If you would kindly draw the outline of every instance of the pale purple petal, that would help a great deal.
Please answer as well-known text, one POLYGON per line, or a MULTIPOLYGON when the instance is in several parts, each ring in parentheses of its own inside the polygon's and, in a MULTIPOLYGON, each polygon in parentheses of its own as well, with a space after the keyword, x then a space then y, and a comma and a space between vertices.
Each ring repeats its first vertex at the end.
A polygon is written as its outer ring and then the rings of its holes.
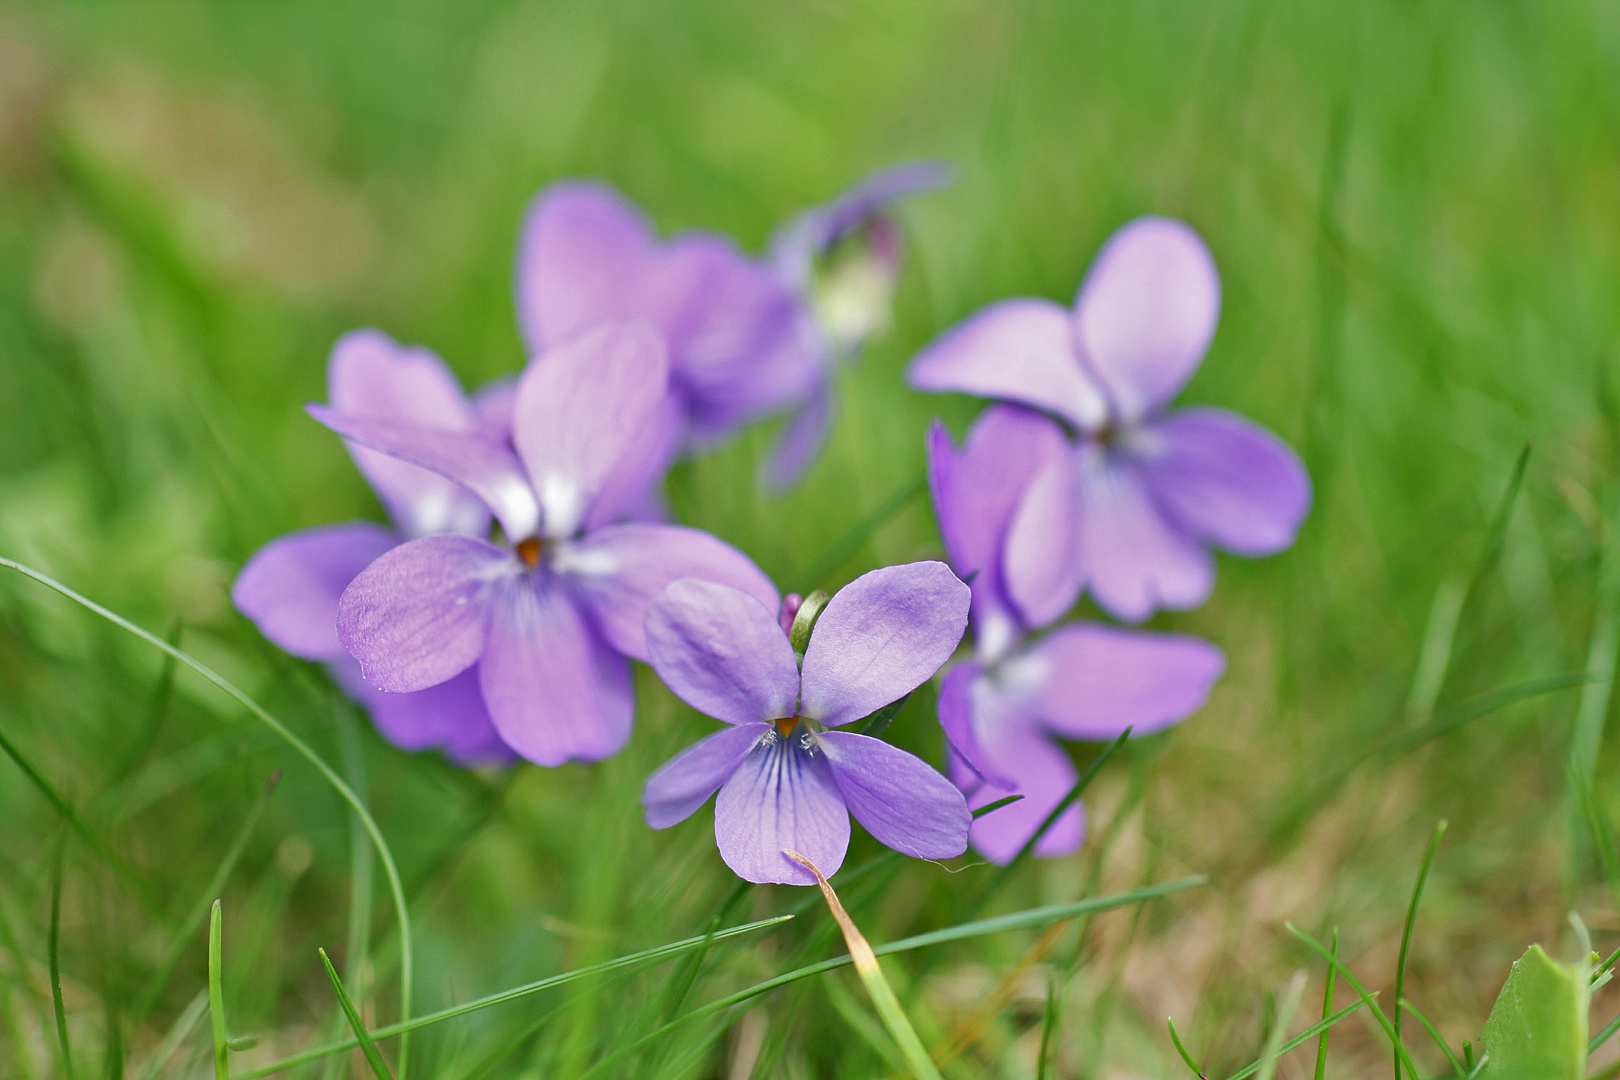
POLYGON ((774 584, 745 554, 708 533, 683 526, 642 523, 630 523, 602 528, 578 540, 559 545, 552 564, 592 613, 598 629, 616 650, 644 662, 648 657, 645 630, 648 604, 674 582, 687 578, 716 583, 740 590, 773 613, 781 602, 774 584))
POLYGON ((513 410, 515 405, 517 386, 517 375, 495 379, 479 388, 473 395, 472 403, 478 430, 501 443, 509 443, 511 439, 513 410))
POLYGON ((383 691, 414 692, 445 681, 475 663, 484 650, 488 593, 495 583, 516 573, 520 564, 507 552, 482 540, 448 534, 417 539, 388 551, 359 574, 343 592, 338 609, 337 634, 344 646, 360 662, 367 681, 383 691))
POLYGON ((802 732, 784 739, 771 733, 761 740, 720 790, 715 809, 715 830, 718 847, 727 866, 749 882, 813 885, 816 879, 805 868, 781 853, 789 848, 811 860, 829 878, 840 868, 847 851, 850 832, 848 813, 824 755, 809 753, 801 744, 802 732))
POLYGON ((502 739, 524 758, 544 766, 558 766, 570 760, 595 761, 611 756, 625 745, 632 726, 633 704, 628 663, 601 641, 563 590, 543 583, 535 574, 508 579, 491 599, 488 638, 480 665, 480 683, 489 712, 502 739))
POLYGON ((1122 419, 1132 422, 1168 402, 1181 389, 1201 361, 1214 333, 1220 307, 1220 281, 1210 252, 1196 232, 1183 222, 1160 217, 1141 217, 1125 225, 1108 240, 1090 267, 1076 300, 1075 322, 1081 349, 1094 374, 1106 387, 1122 419))
POLYGON ((1178 410, 1143 432, 1142 441, 1147 444, 1137 455, 1140 470, 1160 508, 1188 535, 1244 556, 1264 556, 1290 546, 1311 502, 1311 484, 1302 463, 1290 447, 1271 432, 1233 413, 1211 408, 1178 410))
POLYGON ((646 637, 651 665, 668 687, 685 702, 708 715, 728 723, 745 724, 794 717, 799 683, 798 669, 791 644, 772 613, 754 597, 726 585, 688 579, 672 583, 646 609, 646 637))
POLYGON ((519 459, 507 446, 483 433, 446 431, 399 422, 354 416, 312 403, 305 410, 319 422, 348 439, 448 477, 479 497, 496 514, 508 536, 520 540, 534 535, 539 523, 539 505, 519 459))
POLYGON ((521 377, 513 417, 513 440, 541 504, 545 535, 560 539, 574 534, 584 522, 590 506, 641 433, 654 421, 664 397, 668 378, 668 358, 663 340, 652 325, 643 321, 605 323, 552 347, 532 361, 521 377))
POLYGON ((1107 418, 1107 405, 1099 387, 1083 370, 1077 357, 1072 313, 1050 300, 1012 299, 990 305, 928 346, 908 369, 909 384, 921 390, 954 391, 1018 402, 1055 413, 1084 431, 1100 426, 1107 418))
MULTIPOLYGON (((1031 723, 1013 723, 997 730, 994 745, 997 762, 1015 779, 1007 789, 981 781, 957 761, 953 761, 953 776, 970 791, 966 799, 973 810, 1017 793, 1023 798, 974 820, 969 833, 973 848, 990 860, 1003 865, 1010 862, 1036 832, 1078 779, 1068 755, 1031 723)), ((1049 859, 1069 854, 1079 849, 1085 830, 1084 808, 1078 799, 1053 823, 1035 846, 1032 854, 1049 859)))
POLYGON ((662 497, 661 484, 670 467, 679 455, 686 438, 686 423, 683 408, 677 394, 666 393, 649 421, 637 429, 588 510, 585 525, 586 532, 621 521, 667 521, 670 515, 662 497))
MULTIPOLYGON (((343 335, 333 348, 328 367, 328 390, 331 407, 348 415, 396 421, 428 428, 466 432, 476 427, 475 415, 456 379, 441 359, 426 348, 405 348, 377 330, 360 330, 343 335)), ((438 532, 481 533, 487 529, 488 513, 478 500, 453 480, 386 454, 351 444, 350 449, 358 466, 407 538, 438 532)))
POLYGON ((1058 619, 1074 605, 1086 581, 1088 566, 1081 519, 1082 501, 1077 474, 1077 456, 1071 452, 1051 455, 1024 490, 1009 526, 1002 556, 1002 574, 1008 593, 1028 627, 1039 627, 1058 619))
POLYGON ((825 444, 832 427, 835 408, 831 386, 823 385, 790 417, 784 430, 761 471, 762 480, 770 491, 781 493, 798 481, 825 444))
POLYGON ((1129 726, 1137 736, 1164 729, 1200 709, 1225 668, 1224 654, 1214 645, 1193 636, 1128 630, 1097 624, 1080 623, 1058 627, 1010 665, 1026 666, 1038 689, 1029 700, 1030 709, 1055 731, 1069 738, 1097 741, 1114 739, 1129 726))
POLYGON ((961 793, 943 776, 916 757, 881 740, 850 732, 826 731, 815 737, 832 768, 833 776, 850 812, 878 842, 915 858, 942 859, 955 857, 966 850, 971 816, 961 793))
POLYGON ((558 342, 581 333, 602 319, 652 313, 637 309, 638 282, 657 255, 652 231, 641 212, 607 185, 569 181, 550 185, 531 202, 521 233, 515 278, 519 324, 531 357, 558 342))
POLYGON ((943 425, 936 421, 929 435, 929 480, 940 530, 954 569, 965 580, 971 578, 974 600, 974 624, 980 650, 995 655, 1014 644, 1019 634, 1002 574, 1002 553, 1012 516, 1024 491, 1044 463, 1063 454, 1067 440, 1057 422, 1021 406, 995 405, 986 410, 969 431, 961 450, 956 449, 943 425))
POLYGON ((950 748, 979 779, 1009 790, 1016 785, 1013 781, 997 770, 979 743, 974 724, 974 688, 985 673, 983 666, 974 662, 963 662, 952 667, 941 683, 937 704, 937 714, 950 748))
POLYGON ((330 666, 333 676, 345 690, 368 710, 379 733, 391 744, 407 751, 442 750, 452 761, 467 765, 505 764, 516 757, 500 738, 483 702, 476 665, 440 684, 414 693, 387 693, 370 686, 362 676, 358 663, 348 656, 330 666))
POLYGON ((258 550, 246 563, 232 587, 231 598, 235 607, 254 622, 264 636, 292 655, 311 660, 337 660, 348 656, 337 636, 336 626, 339 598, 355 576, 396 543, 390 530, 371 522, 354 522, 309 529, 279 537, 258 550))
POLYGON ((673 758, 646 780, 642 796, 646 823, 653 829, 663 829, 683 821, 693 813, 731 777, 760 740, 774 729, 770 723, 748 723, 724 729, 708 736, 673 758))
POLYGON ((803 660, 800 712, 832 728, 861 718, 908 693, 934 674, 953 653, 966 627, 970 598, 969 588, 942 562, 925 561, 878 569, 861 576, 834 595, 819 617, 803 660))
POLYGON ((1214 564, 1207 551, 1163 516, 1138 472, 1126 458, 1088 447, 1079 460, 1082 544, 1091 593, 1098 604, 1115 617, 1129 621, 1141 621, 1158 608, 1185 609, 1196 607, 1207 599, 1213 586, 1214 564))

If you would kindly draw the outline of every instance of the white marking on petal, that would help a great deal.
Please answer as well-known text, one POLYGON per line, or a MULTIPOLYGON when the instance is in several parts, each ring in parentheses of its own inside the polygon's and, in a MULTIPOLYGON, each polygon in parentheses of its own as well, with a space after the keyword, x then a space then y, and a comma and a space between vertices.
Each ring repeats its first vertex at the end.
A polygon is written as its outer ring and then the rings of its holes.
POLYGON ((587 507, 583 492, 577 483, 565 477, 552 473, 539 478, 538 488, 539 502, 544 514, 544 527, 547 537, 553 539, 564 539, 573 535, 582 523, 587 507))
POLYGON ((558 572, 588 577, 606 577, 617 573, 622 567, 622 560, 612 552, 599 547, 582 549, 577 545, 564 542, 555 545, 551 566, 558 572))

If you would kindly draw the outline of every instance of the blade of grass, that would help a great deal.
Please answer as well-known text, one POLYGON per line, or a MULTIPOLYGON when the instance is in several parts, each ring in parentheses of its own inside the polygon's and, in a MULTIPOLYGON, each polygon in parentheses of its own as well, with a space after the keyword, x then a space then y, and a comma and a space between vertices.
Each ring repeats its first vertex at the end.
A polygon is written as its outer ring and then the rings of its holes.
MULTIPOLYGON (((397 1023, 370 1032, 374 1040, 397 1036, 406 1032, 565 985, 576 980, 656 963, 702 947, 707 937, 700 936, 686 939, 529 983, 415 1018, 406 1023, 397 1023)), ((356 1048, 359 1044, 358 1039, 348 1039, 299 1053, 242 1074, 237 1080, 252 1080, 356 1048)), ((716 932, 714 940, 726 940, 785 923, 794 916, 782 915, 716 932)))
POLYGON ((1049 974, 1047 998, 1043 1018, 1041 1038, 1038 1051, 1036 1080, 1047 1080, 1050 1052, 1051 1036, 1056 1023, 1058 992, 1057 977, 1049 974))
POLYGON ((209 992, 205 989, 198 992, 179 1015, 170 1029, 137 1074, 136 1080, 152 1080, 168 1063, 182 1044, 187 1040, 209 1006, 209 992))
POLYGON ((994 811, 1022 800, 1024 795, 1015 794, 997 800, 977 809, 972 812, 972 817, 976 820, 994 811))
MULTIPOLYGON (((372 852, 359 818, 350 810, 347 815, 350 829, 350 885, 349 916, 345 945, 347 985, 355 987, 362 1001, 367 998, 366 959, 370 943, 373 878, 372 852)), ((346 779, 362 800, 369 797, 363 750, 353 709, 345 701, 334 701, 340 758, 346 779)), ((335 1080, 342 1063, 341 1058, 335 1056, 327 1060, 323 1080, 335 1080)), ((336 1037, 340 1032, 333 1027, 327 1037, 336 1037)))
POLYGON ((1171 1040, 1180 1057, 1198 1080, 1207 1080, 1206 1075, 1185 1047, 1174 1024, 1173 1018, 1167 1017, 1167 1024, 1171 1040))
POLYGON ((1285 924, 1288 930, 1325 960, 1351 985, 1385 1034, 1391 1041, 1398 1059, 1414 1077, 1419 1075, 1404 1047, 1395 1037, 1395 1032, 1387 1017, 1377 1004, 1374 998, 1334 954, 1297 926, 1290 922, 1285 924))
MULTIPOLYGON (((881 956, 1007 931, 1045 927, 1054 922, 1159 898, 1205 884, 1208 880, 1202 874, 1156 885, 1067 904, 1042 907, 971 922, 903 939, 873 948, 874 955, 881 956)), ((636 1041, 616 1048, 597 1062, 580 1080, 599 1075, 642 1047, 678 1025, 719 1012, 791 983, 852 964, 851 956, 845 955, 794 969, 698 1007, 636 1041)))
MULTIPOLYGON (((1334 1026, 1364 1006, 1364 1002, 1359 1000, 1325 1017, 1279 1047, 1279 1055, 1285 1054, 1328 1031, 1334 1026)), ((1258 1072, 1261 1066, 1259 1059, 1228 1077, 1227 1080, 1244 1080, 1258 1072)))
POLYGON ((1589 1058, 1620 1029, 1620 1014, 1613 1019, 1603 1029, 1589 1041, 1588 1050, 1589 1058))
POLYGON ((879 529, 917 497, 927 491, 927 477, 925 472, 897 490, 839 537, 801 573, 792 577, 803 586, 799 591, 807 593, 825 584, 825 579, 849 558, 879 529))
POLYGON ((1306 983, 1306 972, 1298 969, 1293 976, 1277 1011, 1263 1050, 1257 1075, 1258 1080, 1274 1080, 1278 1062, 1282 1053, 1282 1046, 1287 1027, 1298 1009, 1306 983))
POLYGON ((1461 1064, 1431 1021, 1414 1005, 1409 1001, 1403 1000, 1397 1003, 1415 1017, 1429 1034, 1435 1043, 1443 1052, 1453 1069, 1455 1076, 1460 1080, 1465 1080, 1466 1074, 1461 1064))
POLYGON ((61 976, 59 952, 61 898, 63 874, 63 859, 66 837, 65 829, 58 837, 53 866, 49 936, 48 941, 48 960, 54 1013, 64 1077, 68 1080, 75 1080, 75 1072, 61 986, 61 976))
MULTIPOLYGON (((1324 1027, 1319 1038, 1314 1076, 1316 1080, 1324 1080, 1326 1067, 1330 1028, 1324 1027)), ((1337 974, 1336 969, 1330 964, 1326 974, 1322 1013, 1324 1022, 1331 1013, 1334 991, 1334 986, 1337 974)), ((1333 933, 1331 951, 1332 956, 1337 959, 1339 944, 1339 931, 1336 927, 1333 933)))
POLYGON ((106 862, 127 879, 136 881, 136 875, 83 821, 68 801, 55 788, 7 735, 4 730, 0 728, 0 748, 41 792, 73 830, 99 858, 106 862))
MULTIPOLYGON (((1393 1032, 1398 1047, 1400 1043, 1403 997, 1406 963, 1417 911, 1433 861, 1448 824, 1443 818, 1437 825, 1426 852, 1411 898, 1407 912, 1398 956, 1395 983, 1396 1001, 1393 1018, 1393 1032)), ((1395 1080, 1400 1080, 1401 1054, 1397 1052, 1394 1057, 1395 1080)), ((1420 1080, 1414 1072, 1412 1080, 1420 1080)))
POLYGON ((936 1046, 933 1053, 942 1067, 948 1065, 980 1036, 1024 984, 1030 972, 1048 956, 1069 929, 1069 922, 1059 922, 1046 929, 1042 935, 1009 970, 975 1010, 964 1018, 944 1041, 936 1046))
POLYGON ((842 933, 856 971, 872 1000, 874 1007, 916 1080, 942 1080, 937 1068, 912 1026, 886 978, 871 946, 845 910, 836 893, 812 861, 792 850, 783 850, 785 854, 808 869, 814 876, 819 889, 842 933))
POLYGON ((365 1058, 378 1080, 393 1080, 393 1076, 375 1044, 367 1031, 336 970, 322 947, 317 950, 344 1014, 355 1034, 365 1058))
MULTIPOLYGON (((165 655, 146 713, 137 736, 133 739, 113 775, 120 780, 128 777, 155 742, 172 696, 176 667, 173 657, 165 655)), ((183 630, 183 623, 177 618, 171 621, 169 632, 165 640, 173 647, 179 647, 183 630)))
POLYGON ((222 979, 222 904, 217 898, 211 907, 208 949, 208 990, 215 1076, 216 1080, 229 1080, 227 1023, 224 1009, 222 979))
POLYGON ((261 789, 227 851, 203 891, 202 897, 182 923, 160 965, 156 975, 132 1014, 132 1026, 138 1028, 144 1021, 184 955, 194 934, 208 916, 213 898, 218 897, 244 852, 280 779, 278 770, 261 789))
MULTIPOLYGON (((234 685, 210 668, 154 635, 43 573, 11 559, 0 557, 0 567, 8 568, 56 592, 158 649, 202 677, 246 709, 285 741, 312 765, 362 820, 384 866, 392 895, 401 943, 400 974, 401 1021, 410 1020, 413 973, 413 942, 408 909, 401 880, 390 848, 368 809, 336 772, 304 741, 234 685)), ((402 1037, 398 1058, 399 1078, 405 1080, 408 1042, 402 1037)))

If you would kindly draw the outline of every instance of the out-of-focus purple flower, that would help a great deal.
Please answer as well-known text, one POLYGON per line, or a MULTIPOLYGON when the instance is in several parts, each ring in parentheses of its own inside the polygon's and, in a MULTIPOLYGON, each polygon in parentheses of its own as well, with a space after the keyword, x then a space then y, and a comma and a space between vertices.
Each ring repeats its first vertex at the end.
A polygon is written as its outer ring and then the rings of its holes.
POLYGON ((359 662, 366 681, 383 692, 411 693, 439 686, 477 665, 477 680, 497 732, 513 750, 542 765, 603 758, 620 750, 629 734, 633 712, 627 658, 646 659, 645 615, 648 602, 675 579, 694 578, 725 583, 774 608, 777 590, 744 554, 703 532, 676 526, 644 523, 613 524, 635 491, 614 487, 614 479, 637 467, 638 438, 665 400, 668 362, 661 335, 645 322, 612 321, 548 349, 532 360, 519 379, 512 402, 509 440, 476 430, 455 432, 310 405, 310 414, 347 439, 449 478, 481 499, 500 523, 506 546, 472 536, 444 534, 419 538, 389 550, 360 572, 341 594, 336 636, 359 662))
POLYGON ((767 259, 751 259, 721 234, 688 231, 662 243, 643 214, 613 189, 600 183, 569 181, 552 184, 538 195, 527 212, 519 243, 515 284, 520 328, 532 354, 611 318, 645 318, 662 330, 670 351, 670 401, 645 433, 637 459, 655 462, 658 477, 682 448, 713 445, 750 420, 791 409, 795 413, 765 472, 767 480, 780 487, 795 479, 822 444, 832 418, 830 383, 835 364, 886 323, 900 256, 899 232, 885 210, 897 198, 944 183, 945 170, 934 162, 917 162, 877 172, 832 201, 791 218, 777 233, 767 259))
POLYGON ((698 581, 676 581, 648 607, 646 634, 652 666, 672 691, 693 707, 730 725, 677 755, 647 780, 642 799, 650 827, 664 829, 689 817, 718 789, 714 831, 723 860, 748 881, 811 885, 816 879, 782 850, 799 851, 829 875, 841 866, 847 850, 851 813, 881 843, 916 858, 949 858, 965 851, 970 816, 961 792, 924 762, 876 738, 836 730, 903 696, 929 678, 952 654, 967 623, 969 591, 942 562, 921 562, 871 571, 842 589, 822 608, 802 657, 797 656, 772 607, 731 587, 698 581))
MULTIPOLYGON (((1031 641, 1026 637, 1052 620, 1029 620, 1007 590, 1013 555, 1004 541, 1026 486, 1049 464, 1069 453, 1064 434, 1050 419, 1017 405, 994 405, 976 422, 959 451, 937 421, 929 437, 929 477, 940 529, 954 569, 972 582, 976 658, 953 667, 944 680, 937 709, 951 749, 950 774, 975 808, 1016 793, 1024 798, 974 821, 970 835, 975 849, 994 861, 1007 863, 1034 835, 1078 779, 1073 763, 1055 739, 1111 740, 1130 727, 1137 736, 1160 730, 1197 711, 1225 667, 1221 650, 1195 637, 1120 629, 1096 623, 1068 622, 1031 641)), ((1059 856, 1078 849, 1084 834, 1084 808, 1076 801, 1037 842, 1036 855, 1059 856)))
MULTIPOLYGON (((350 443, 353 458, 389 512, 393 529, 367 521, 317 527, 280 537, 261 548, 244 567, 233 586, 232 601, 273 642, 294 656, 325 663, 340 686, 368 709, 379 731, 393 744, 407 750, 441 749, 453 760, 466 764, 505 762, 514 756, 495 732, 473 674, 415 694, 383 694, 364 682, 358 665, 338 641, 336 627, 339 598, 352 579, 369 564, 402 541, 437 533, 481 534, 488 531, 489 510, 457 484, 418 467, 350 443)), ((328 397, 335 408, 356 415, 385 418, 454 432, 487 431, 497 438, 506 437, 502 420, 483 409, 484 393, 469 404, 453 374, 436 355, 424 349, 402 347, 380 332, 365 329, 345 335, 334 346, 328 365, 328 397)))
POLYGON ((902 198, 949 184, 952 170, 942 161, 915 161, 892 166, 870 174, 828 202, 803 211, 781 225, 771 241, 769 260, 800 301, 806 336, 813 341, 822 372, 813 394, 798 406, 765 469, 765 481, 781 490, 796 481, 824 444, 835 413, 832 383, 838 364, 857 355, 864 342, 888 329, 903 251, 902 236, 890 208, 902 198))
POLYGON ((1190 408, 1167 414, 1163 411, 1200 363, 1214 332, 1220 304, 1219 278, 1208 250, 1191 227, 1171 219, 1144 216, 1119 229, 1104 245, 1083 282, 1072 311, 1045 299, 1015 299, 992 304, 929 346, 913 363, 908 378, 918 389, 965 392, 1020 403, 1057 417, 1074 433, 1029 481, 1007 527, 1004 584, 1008 600, 1029 624, 1043 624, 1068 611, 1084 588, 1109 612, 1125 620, 1142 620, 1159 607, 1186 609, 1204 602, 1213 586, 1212 545, 1246 556, 1269 555, 1290 545, 1312 499, 1309 480, 1295 452, 1270 432, 1224 409, 1190 408))

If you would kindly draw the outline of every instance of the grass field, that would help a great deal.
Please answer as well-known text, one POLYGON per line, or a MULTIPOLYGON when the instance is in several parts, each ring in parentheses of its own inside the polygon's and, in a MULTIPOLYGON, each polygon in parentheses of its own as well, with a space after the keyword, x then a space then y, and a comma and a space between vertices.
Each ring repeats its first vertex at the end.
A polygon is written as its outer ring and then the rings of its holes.
MULTIPOLYGON (((1609 713, 1620 626, 1620 8, 1582 0, 1506 3, 821 2, 103 3, 0 4, 0 552, 61 580, 212 666, 284 722, 364 796, 392 850, 413 917, 416 1014, 698 934, 795 911, 794 922, 716 941, 699 967, 675 961, 582 979, 423 1029, 410 1040, 412 1077, 887 1077, 902 1069, 855 976, 838 970, 714 1011, 705 1004, 843 950, 814 890, 735 886, 715 853, 708 811, 658 834, 643 826, 636 797, 647 773, 712 726, 638 668, 638 727, 627 751, 599 766, 472 773, 385 745, 316 667, 286 658, 231 609, 226 590, 247 555, 284 531, 381 513, 336 439, 304 415, 337 334, 364 325, 437 350, 470 386, 520 368, 510 271, 521 211, 539 186, 562 175, 608 178, 666 229, 716 227, 757 252, 778 220, 881 165, 918 156, 953 161, 958 183, 905 205, 908 258, 891 331, 840 377, 840 425, 805 482, 780 499, 754 485, 771 424, 676 469, 669 484, 676 515, 742 547, 787 590, 839 585, 873 566, 940 555, 927 499, 892 500, 917 484, 932 416, 962 432, 979 403, 907 391, 901 373, 921 345, 986 302, 1012 294, 1068 299, 1103 238, 1140 212, 1184 217, 1208 239, 1225 299, 1214 348, 1181 400, 1226 405, 1265 423, 1300 450, 1317 496, 1295 547, 1265 561, 1222 558, 1211 602, 1149 623, 1209 637, 1230 664, 1208 707, 1171 732, 1127 744, 1085 794, 1092 829, 1081 855, 1016 868, 888 862, 860 831, 836 886, 873 943, 1202 873, 1207 885, 1088 918, 934 945, 889 958, 884 970, 948 1078, 1182 1076, 1165 1016, 1212 1078, 1255 1061, 1296 969, 1310 973, 1290 1034, 1317 1018, 1325 968, 1283 925, 1339 938, 1347 965, 1391 1009, 1403 921, 1429 836, 1449 821, 1416 920, 1403 989, 1455 1047, 1475 1039, 1511 963, 1533 941, 1573 958, 1575 910, 1604 955, 1620 944, 1606 823, 1620 808, 1609 713)), ((371 1027, 398 1020, 401 941, 385 875, 355 818, 315 769, 246 710, 148 645, 14 573, 0 591, 0 1075, 63 1076, 53 971, 77 1078, 208 1075, 207 907, 223 897, 223 979, 236 1077, 349 1032, 315 949, 328 950, 371 1027)), ((1333 1028, 1328 1077, 1385 1075, 1390 1044, 1362 1012, 1333 1028)), ((927 691, 914 696, 887 736, 939 765, 942 738, 927 691)), ((358 1051, 286 1075, 368 1076, 358 1051)), ((1449 1067, 1410 1019, 1406 1041, 1429 1076, 1449 1067)), ((1281 1059, 1278 1076, 1311 1076, 1315 1042, 1281 1059)), ((1594 1032, 1620 1007, 1613 988, 1594 996, 1594 1032)))

